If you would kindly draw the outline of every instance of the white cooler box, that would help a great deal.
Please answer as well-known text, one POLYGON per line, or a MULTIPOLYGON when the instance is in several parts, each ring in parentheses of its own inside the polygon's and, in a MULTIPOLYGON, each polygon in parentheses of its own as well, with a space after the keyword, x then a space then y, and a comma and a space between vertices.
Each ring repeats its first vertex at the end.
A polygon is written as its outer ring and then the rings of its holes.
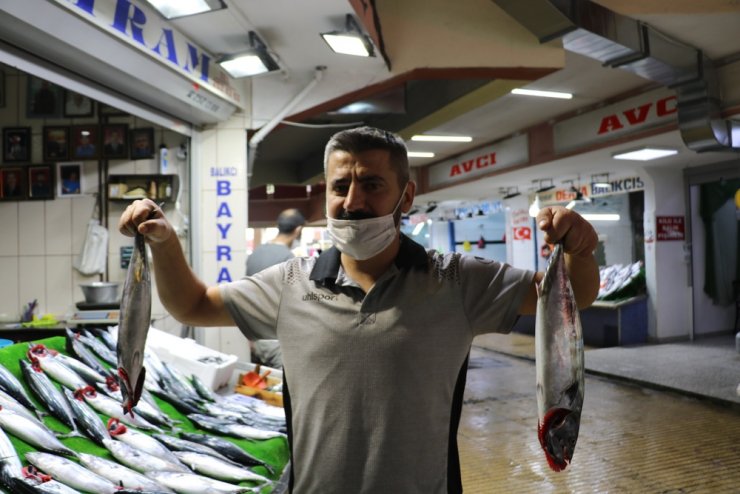
POLYGON ((199 344, 191 339, 184 339, 154 328, 150 327, 147 339, 146 348, 155 352, 160 359, 189 378, 193 375, 197 376, 204 385, 215 391, 229 383, 237 363, 237 355, 225 354, 199 344))

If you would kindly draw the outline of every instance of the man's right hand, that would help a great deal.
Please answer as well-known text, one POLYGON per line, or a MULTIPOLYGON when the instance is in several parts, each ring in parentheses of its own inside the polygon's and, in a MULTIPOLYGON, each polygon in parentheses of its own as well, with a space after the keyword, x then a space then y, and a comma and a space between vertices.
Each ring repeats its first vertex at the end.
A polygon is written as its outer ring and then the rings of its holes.
POLYGON ((134 236, 138 232, 145 236, 148 243, 162 243, 176 235, 174 229, 165 216, 162 210, 154 201, 147 199, 133 201, 124 211, 119 221, 118 228, 123 235, 130 236, 134 236))

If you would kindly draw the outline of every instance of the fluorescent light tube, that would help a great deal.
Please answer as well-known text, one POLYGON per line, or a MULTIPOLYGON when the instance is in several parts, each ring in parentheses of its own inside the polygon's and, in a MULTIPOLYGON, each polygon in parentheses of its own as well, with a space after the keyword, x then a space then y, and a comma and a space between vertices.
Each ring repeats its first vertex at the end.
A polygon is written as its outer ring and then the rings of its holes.
POLYGON ((415 236, 419 235, 423 229, 426 224, 425 222, 419 222, 417 224, 412 232, 412 235, 415 236))
POLYGON ((408 151, 407 156, 411 158, 431 158, 435 156, 435 153, 431 152, 430 152, 429 152, 408 151))
POLYGON ((563 99, 572 99, 573 96, 572 93, 557 92, 553 91, 531 90, 529 89, 516 88, 511 91, 512 94, 521 95, 531 96, 552 98, 563 99))
POLYGON ((669 148, 659 148, 645 147, 639 149, 613 154, 614 159, 626 160, 647 161, 661 158, 678 154, 678 150, 669 148))
POLYGON ((431 135, 415 135, 411 137, 411 141, 437 142, 472 142, 472 137, 468 136, 453 136, 431 135))

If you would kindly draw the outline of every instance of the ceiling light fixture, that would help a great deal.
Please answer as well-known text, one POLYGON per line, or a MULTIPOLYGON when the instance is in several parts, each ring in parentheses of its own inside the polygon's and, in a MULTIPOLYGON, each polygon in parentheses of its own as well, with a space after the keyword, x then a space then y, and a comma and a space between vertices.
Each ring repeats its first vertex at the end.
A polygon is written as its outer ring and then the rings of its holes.
POLYGON ((435 153, 431 152, 409 151, 408 150, 407 155, 407 156, 411 158, 433 158, 435 155, 435 153))
POLYGON ((267 47, 254 31, 250 31, 248 37, 250 47, 248 50, 232 55, 227 55, 220 58, 218 62, 220 66, 234 78, 240 78, 254 76, 274 71, 281 70, 278 64, 268 51, 267 47))
POLYGON ((507 187, 506 191, 507 191, 505 195, 503 197, 504 200, 513 198, 518 196, 522 193, 518 190, 518 186, 514 186, 512 187, 507 187))
POLYGON ((615 159, 625 160, 648 161, 674 155, 678 154, 678 150, 673 148, 651 147, 647 146, 641 148, 623 152, 616 153, 611 156, 615 159))
POLYGON ((542 193, 551 190, 555 188, 555 186, 553 182, 553 179, 542 179, 538 181, 539 183, 539 188, 534 192, 538 193, 542 193))
POLYGON ((573 95, 572 93, 559 92, 553 91, 535 90, 516 88, 511 91, 512 94, 530 96, 551 98, 562 99, 572 99, 573 95))
POLYGON ((425 210, 425 214, 428 214, 432 212, 437 208, 437 203, 433 201, 431 202, 429 202, 426 209, 425 210))
POLYGON ((147 0, 149 4, 168 20, 186 16, 224 9, 226 6, 222 0, 147 0))
POLYGON ((411 137, 411 141, 436 142, 471 142, 473 137, 467 136, 455 136, 433 135, 415 135, 411 137))
POLYGON ((335 31, 324 33, 320 35, 333 51, 337 53, 365 57, 374 57, 374 49, 369 37, 365 35, 351 14, 346 15, 345 31, 335 31))

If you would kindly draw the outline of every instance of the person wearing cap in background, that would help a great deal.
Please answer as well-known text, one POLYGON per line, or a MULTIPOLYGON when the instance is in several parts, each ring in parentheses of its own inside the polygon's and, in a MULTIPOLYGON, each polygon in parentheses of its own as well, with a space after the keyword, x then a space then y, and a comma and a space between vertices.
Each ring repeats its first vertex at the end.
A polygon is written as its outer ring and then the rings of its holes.
MULTIPOLYGON (((246 275, 251 276, 270 266, 286 261, 294 257, 292 250, 295 242, 300 238, 302 227, 305 223, 305 219, 298 209, 287 209, 280 213, 277 219, 278 229, 278 234, 272 241, 258 246, 248 258, 246 266, 246 275)), ((250 343, 253 360, 257 363, 263 364, 274 368, 282 368, 282 354, 277 340, 258 340, 250 343)))

